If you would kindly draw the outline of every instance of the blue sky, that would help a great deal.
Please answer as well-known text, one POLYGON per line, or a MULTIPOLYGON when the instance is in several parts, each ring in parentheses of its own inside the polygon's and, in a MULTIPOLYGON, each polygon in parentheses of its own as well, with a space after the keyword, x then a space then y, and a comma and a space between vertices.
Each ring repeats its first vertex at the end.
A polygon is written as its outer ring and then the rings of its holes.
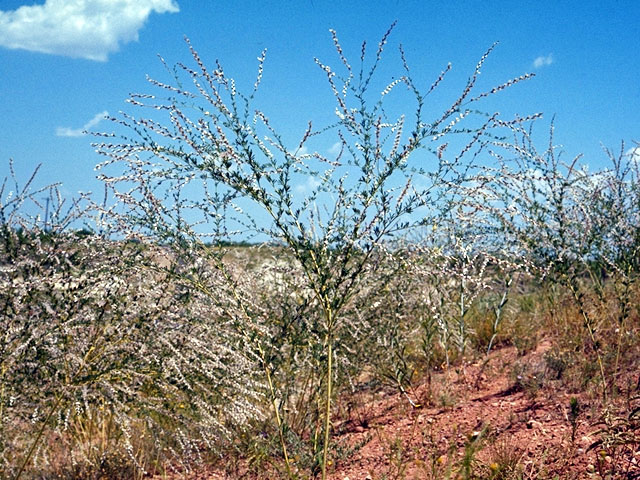
MULTIPOLYGON (((571 156, 581 152, 595 169, 605 164, 600 144, 619 149, 620 142, 640 139, 640 1, 618 1, 350 1, 300 0, 296 1, 76 0, 19 1, 1 0, 0 11, 0 178, 8 174, 8 159, 13 157, 19 176, 25 179, 37 164, 43 163, 39 183, 63 181, 65 193, 101 190, 92 167, 101 160, 90 145, 92 138, 81 133, 84 127, 99 131, 113 131, 109 122, 99 120, 105 112, 132 111, 124 101, 130 92, 145 93, 154 92, 145 75, 164 80, 168 78, 156 54, 162 55, 170 64, 191 59, 182 37, 187 35, 208 65, 219 59, 229 74, 248 87, 253 84, 258 56, 263 48, 269 48, 258 104, 293 143, 311 118, 331 122, 334 104, 323 73, 313 62, 314 56, 334 65, 338 63, 328 30, 336 29, 347 55, 356 60, 363 39, 373 46, 394 20, 398 21, 387 48, 385 75, 400 74, 396 45, 402 42, 415 77, 427 87, 450 61, 454 70, 441 89, 442 96, 454 99, 483 52, 496 41, 501 42, 484 67, 480 85, 490 87, 530 71, 537 77, 507 90, 484 106, 501 111, 505 116, 543 112, 545 116, 538 128, 543 134, 555 114, 556 139, 571 156)), ((442 112, 434 105, 433 118, 442 112)))

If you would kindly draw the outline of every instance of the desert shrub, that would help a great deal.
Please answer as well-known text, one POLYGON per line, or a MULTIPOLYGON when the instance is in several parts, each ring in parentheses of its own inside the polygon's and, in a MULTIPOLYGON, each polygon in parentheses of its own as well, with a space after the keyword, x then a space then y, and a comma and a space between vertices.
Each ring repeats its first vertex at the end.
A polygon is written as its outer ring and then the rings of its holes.
POLYGON ((575 158, 565 164, 561 159, 561 153, 553 143, 553 126, 547 150, 539 151, 534 145, 531 132, 516 128, 514 143, 498 145, 514 155, 508 158, 500 154, 502 175, 495 175, 496 184, 492 186, 497 201, 493 214, 498 226, 518 256, 528 259, 546 294, 554 329, 566 324, 565 333, 574 337, 570 342, 582 344, 582 351, 595 360, 598 366, 600 388, 603 400, 607 401, 608 387, 618 368, 622 327, 611 327, 616 323, 621 326, 626 324, 630 315, 629 296, 636 281, 635 248, 638 225, 637 167, 624 152, 624 144, 618 157, 607 151, 611 161, 611 168, 592 173, 575 158), (575 338, 579 331, 584 332, 583 338, 575 338), (580 329, 573 328, 577 324, 583 325, 580 329))
MULTIPOLYGON (((513 385, 533 395, 549 380, 581 379, 580 389, 598 381, 603 399, 621 388, 620 371, 637 359, 640 204, 638 166, 623 148, 618 156, 609 152, 612 168, 591 174, 576 158, 564 165, 553 144, 538 152, 523 119, 504 121, 475 109, 478 101, 524 79, 526 75, 479 94, 475 83, 490 50, 483 56, 459 96, 432 120, 426 118, 429 95, 446 77, 448 66, 425 91, 418 88, 401 47, 402 75, 385 81, 378 74, 391 28, 381 39, 372 57, 362 45, 359 68, 353 68, 332 31, 339 64, 335 68, 316 60, 336 101, 336 124, 317 127, 310 122, 292 145, 256 106, 266 55, 260 55, 253 90, 244 95, 218 62, 211 71, 189 43, 193 65, 177 64, 169 83, 151 80, 161 95, 135 94, 129 100, 134 107, 151 107, 156 119, 125 114, 114 120, 118 134, 107 134, 96 146, 107 159, 98 167, 115 204, 92 205, 101 235, 90 229, 72 230, 87 213, 83 198, 66 206, 54 187, 31 189, 33 178, 5 195, 8 179, 0 190, 0 466, 0 476, 130 477, 170 468, 183 473, 200 461, 238 452, 250 467, 294 478, 305 475, 328 477, 329 458, 342 452, 330 443, 337 398, 373 385, 396 387, 415 408, 411 385, 415 373, 462 361, 466 355, 483 355, 477 385, 494 347, 511 342, 522 355, 534 349, 542 335, 551 335, 558 344, 534 364, 521 359, 512 366, 513 385), (331 134, 340 150, 328 157, 314 150, 331 134), (479 163, 483 152, 491 153, 497 164, 479 163), (410 113, 396 113, 398 102, 408 101, 410 113), (515 135, 512 142, 498 136, 506 130, 515 135), (47 205, 35 200, 46 193, 47 205)), ((517 452, 496 452, 495 460, 505 468, 486 472, 489 478, 509 478, 520 474, 517 452)), ((470 478, 478 442, 472 438, 457 473, 470 478)), ((232 462, 228 469, 237 473, 244 467, 232 462)))
POLYGON ((233 428, 244 428, 262 414, 256 406, 264 388, 255 377, 254 362, 244 355, 243 340, 228 326, 232 319, 222 310, 224 291, 219 289, 218 303, 196 291, 188 290, 174 279, 197 274, 200 281, 211 289, 216 280, 201 263, 184 264, 166 248, 141 242, 125 242, 66 230, 72 220, 80 214, 77 203, 62 217, 63 200, 52 192, 51 215, 45 225, 17 205, 27 203, 37 190, 16 189, 1 206, 0 251, 1 281, 0 406, 0 473, 7 478, 62 473, 87 479, 103 475, 127 477, 153 469, 164 459, 182 462, 186 467, 200 456, 203 443, 215 450, 229 441, 233 428))
MULTIPOLYGON (((320 468, 325 479, 331 433, 332 402, 354 359, 363 359, 362 347, 353 342, 353 332, 362 332, 382 342, 395 342, 369 322, 375 317, 362 312, 360 296, 372 298, 383 292, 390 277, 383 272, 392 243, 407 230, 425 223, 447 204, 440 200, 475 177, 474 158, 507 122, 499 121, 497 115, 478 113, 475 103, 529 77, 525 75, 482 93, 476 93, 476 81, 489 52, 483 55, 460 95, 433 120, 425 119, 428 95, 445 79, 448 66, 425 91, 413 79, 403 51, 399 51, 404 73, 386 82, 378 77, 383 52, 392 29, 388 29, 371 57, 363 43, 357 69, 346 57, 334 31, 332 36, 340 64, 336 69, 316 59, 336 100, 336 125, 317 128, 310 121, 299 142, 289 145, 264 113, 254 106, 263 75, 264 53, 259 57, 257 78, 250 93, 244 95, 218 62, 211 71, 190 45, 194 65, 179 64, 172 70, 176 76, 168 83, 152 80, 160 95, 132 95, 129 103, 159 112, 157 119, 127 115, 115 120, 123 129, 122 139, 95 144, 108 158, 102 166, 104 179, 120 202, 120 216, 115 222, 131 236, 134 232, 171 245, 177 251, 203 252, 202 245, 223 245, 241 233, 281 247, 301 281, 285 284, 305 308, 288 304, 286 311, 274 305, 253 303, 241 288, 241 278, 224 273, 241 311, 236 328, 248 332, 251 328, 240 324, 262 325, 266 331, 278 330, 274 324, 291 324, 288 315, 304 312, 304 328, 290 330, 282 339, 296 341, 276 350, 270 343, 275 337, 268 335, 246 342, 263 371, 287 474, 293 476, 288 450, 289 425, 285 399, 307 398, 287 393, 289 383, 275 373, 288 371, 283 357, 269 353, 284 349, 303 371, 289 371, 290 377, 308 385, 312 400, 303 403, 316 413, 304 436, 317 459, 311 473, 320 468), (340 152, 329 158, 311 149, 319 134, 336 133, 340 152), (391 116, 392 98, 401 99, 403 86, 412 113, 391 116), (454 153, 447 150, 449 136, 464 136, 454 153), (303 192, 298 185, 312 186, 303 192)), ((220 253, 211 253, 211 265, 226 272, 220 253)))

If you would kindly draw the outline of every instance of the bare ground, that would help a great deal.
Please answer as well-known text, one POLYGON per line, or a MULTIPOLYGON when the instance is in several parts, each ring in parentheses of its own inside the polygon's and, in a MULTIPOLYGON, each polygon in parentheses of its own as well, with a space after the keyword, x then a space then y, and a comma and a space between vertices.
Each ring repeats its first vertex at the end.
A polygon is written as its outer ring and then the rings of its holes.
MULTIPOLYGON (((640 433, 637 421, 628 421, 629 413, 639 406, 640 377, 637 371, 628 372, 617 384, 623 385, 608 409, 604 409, 597 388, 572 389, 571 385, 580 384, 580 379, 553 379, 545 368, 544 357, 551 345, 543 341, 536 350, 523 357, 518 357, 515 347, 506 347, 493 352, 483 373, 479 375, 482 361, 437 373, 406 395, 390 392, 363 392, 335 403, 342 408, 336 412, 333 443, 336 449, 330 475, 331 480, 439 479, 475 478, 482 479, 640 479, 640 433), (570 405, 572 396, 577 400, 577 415, 573 423, 570 405), (523 371, 523 376, 514 375, 517 365, 523 371)), ((236 469, 233 473, 224 473, 219 467, 197 471, 189 479, 277 478, 274 474, 257 474, 245 468, 236 469)))

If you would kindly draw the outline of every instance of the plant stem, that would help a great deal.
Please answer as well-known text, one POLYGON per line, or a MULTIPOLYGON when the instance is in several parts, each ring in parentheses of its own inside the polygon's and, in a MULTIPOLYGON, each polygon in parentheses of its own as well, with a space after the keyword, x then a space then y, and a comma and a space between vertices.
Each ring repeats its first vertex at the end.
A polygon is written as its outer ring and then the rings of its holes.
POLYGON ((572 277, 569 282, 569 287, 577 303, 580 313, 584 320, 584 324, 588 332, 596 354, 597 360, 599 366, 602 384, 602 391, 603 401, 606 405, 608 403, 607 386, 606 377, 601 353, 600 352, 600 348, 596 339, 592 321, 590 316, 586 311, 583 304, 583 294, 579 291, 579 287, 575 284, 576 280, 572 277))
MULTIPOLYGON (((104 335, 108 325, 106 323, 102 329, 97 331, 92 338, 88 349, 74 374, 68 378, 67 383, 63 388, 63 392, 57 395, 55 403, 49 411, 38 432, 32 443, 30 448, 13 480, 19 480, 29 461, 34 452, 37 445, 49 421, 61 404, 65 387, 75 382, 87 364, 88 364, 92 354, 96 349, 96 345, 100 335, 104 335)), ((102 308, 98 317, 98 323, 101 322, 106 311, 107 303, 105 303, 102 308)))
POLYGON ((485 354, 485 358, 480 368, 476 377, 475 388, 479 390, 480 379, 489 361, 489 356, 491 352, 494 342, 497 337, 503 309, 507 303, 509 291, 514 277, 510 275, 505 281, 504 285, 505 285, 499 304, 493 309, 494 313, 494 321, 492 325, 492 334, 485 354))
MULTIPOLYGON (((263 367, 268 385, 272 403, 276 419, 281 447, 285 462, 288 477, 292 479, 294 478, 284 436, 284 425, 279 413, 275 389, 267 361, 266 353, 261 343, 257 342, 257 347, 263 367)), ((247 321, 252 322, 252 318, 246 307, 245 303, 237 290, 233 281, 221 260, 217 259, 216 266, 220 272, 224 275, 226 281, 231 287, 232 293, 237 303, 240 307, 247 321)), ((208 295, 212 297, 213 293, 206 286, 198 284, 197 287, 208 295)), ((242 331, 246 338, 250 338, 249 332, 242 331)))
POLYGON ((60 405, 63 395, 57 395, 56 401, 49 411, 38 432, 31 445, 29 450, 26 455, 17 473, 13 478, 13 480, 18 480, 22 474, 26 467, 39 441, 42 436, 47 425, 49 421, 60 405))
POLYGON ((331 408, 332 386, 333 364, 332 360, 333 354, 333 349, 332 326, 333 321, 331 309, 326 310, 326 315, 328 324, 327 343, 327 353, 328 357, 327 364, 327 382, 326 399, 325 422, 322 468, 322 480, 326 480, 327 476, 328 451, 329 443, 331 420, 331 408))
POLYGON ((263 356, 262 360, 270 392, 272 403, 274 409, 282 451, 284 457, 288 478, 293 479, 294 478, 291 467, 285 440, 284 435, 284 425, 280 416, 274 387, 268 365, 264 356, 264 352, 261 347, 261 353, 263 356))

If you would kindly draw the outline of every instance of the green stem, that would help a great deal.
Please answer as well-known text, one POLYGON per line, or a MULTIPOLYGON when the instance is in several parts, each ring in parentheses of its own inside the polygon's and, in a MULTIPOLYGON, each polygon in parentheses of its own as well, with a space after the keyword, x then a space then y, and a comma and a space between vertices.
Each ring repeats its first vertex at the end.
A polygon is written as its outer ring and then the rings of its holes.
POLYGON ((583 294, 579 291, 579 287, 575 285, 575 279, 571 278, 569 281, 569 287, 576 301, 580 313, 583 318, 585 326, 588 332, 596 354, 597 360, 599 366, 602 384, 602 391, 603 401, 606 405, 608 402, 607 385, 602 356, 600 352, 599 346, 595 337, 595 333, 592 320, 584 307, 583 300, 583 294))
POLYGON ((327 347, 328 360, 327 367, 327 384, 326 399, 325 422, 322 471, 322 480, 327 480, 327 473, 326 469, 328 461, 328 454, 331 420, 331 408, 333 364, 332 360, 333 352, 331 333, 329 332, 327 339, 328 346, 327 347))
POLYGON ((3 364, 0 379, 1 388, 0 393, 0 456, 4 451, 5 443, 4 420, 4 409, 6 390, 6 386, 5 377, 7 368, 3 364))
POLYGON ((294 476, 292 471, 284 436, 284 426, 278 410, 277 399, 269 368, 264 357, 264 352, 261 348, 261 353, 263 356, 262 360, 269 388, 276 419, 281 447, 285 462, 288 477, 293 480, 294 476))
POLYGON ((13 480, 18 480, 22 474, 26 467, 39 441, 42 436, 47 425, 49 421, 60 405, 63 395, 58 395, 56 401, 49 411, 30 447, 30 448, 21 465, 17 473, 13 478, 13 480))
MULTIPOLYGON (((279 409, 277 403, 277 396, 267 361, 266 352, 262 346, 258 341, 257 347, 263 366, 270 393, 272 403, 276 419, 281 447, 285 462, 288 477, 292 479, 294 478, 284 436, 284 425, 279 413, 279 409)), ((247 321, 251 324, 252 318, 246 307, 246 306, 235 286, 233 280, 226 269, 223 263, 218 258, 216 266, 223 275, 229 286, 231 286, 232 293, 237 303, 240 307, 247 321)), ((204 285, 198 283, 197 287, 209 296, 213 298, 213 293, 204 285)), ((248 338, 252 337, 248 333, 243 331, 244 335, 248 338)))
POLYGON ((618 294, 619 303, 621 303, 619 316, 618 317, 618 337, 616 351, 614 370, 614 374, 617 378, 620 358, 621 350, 625 321, 629 314, 629 301, 631 282, 630 277, 631 273, 631 267, 626 269, 623 279, 623 290, 622 294, 618 294))

